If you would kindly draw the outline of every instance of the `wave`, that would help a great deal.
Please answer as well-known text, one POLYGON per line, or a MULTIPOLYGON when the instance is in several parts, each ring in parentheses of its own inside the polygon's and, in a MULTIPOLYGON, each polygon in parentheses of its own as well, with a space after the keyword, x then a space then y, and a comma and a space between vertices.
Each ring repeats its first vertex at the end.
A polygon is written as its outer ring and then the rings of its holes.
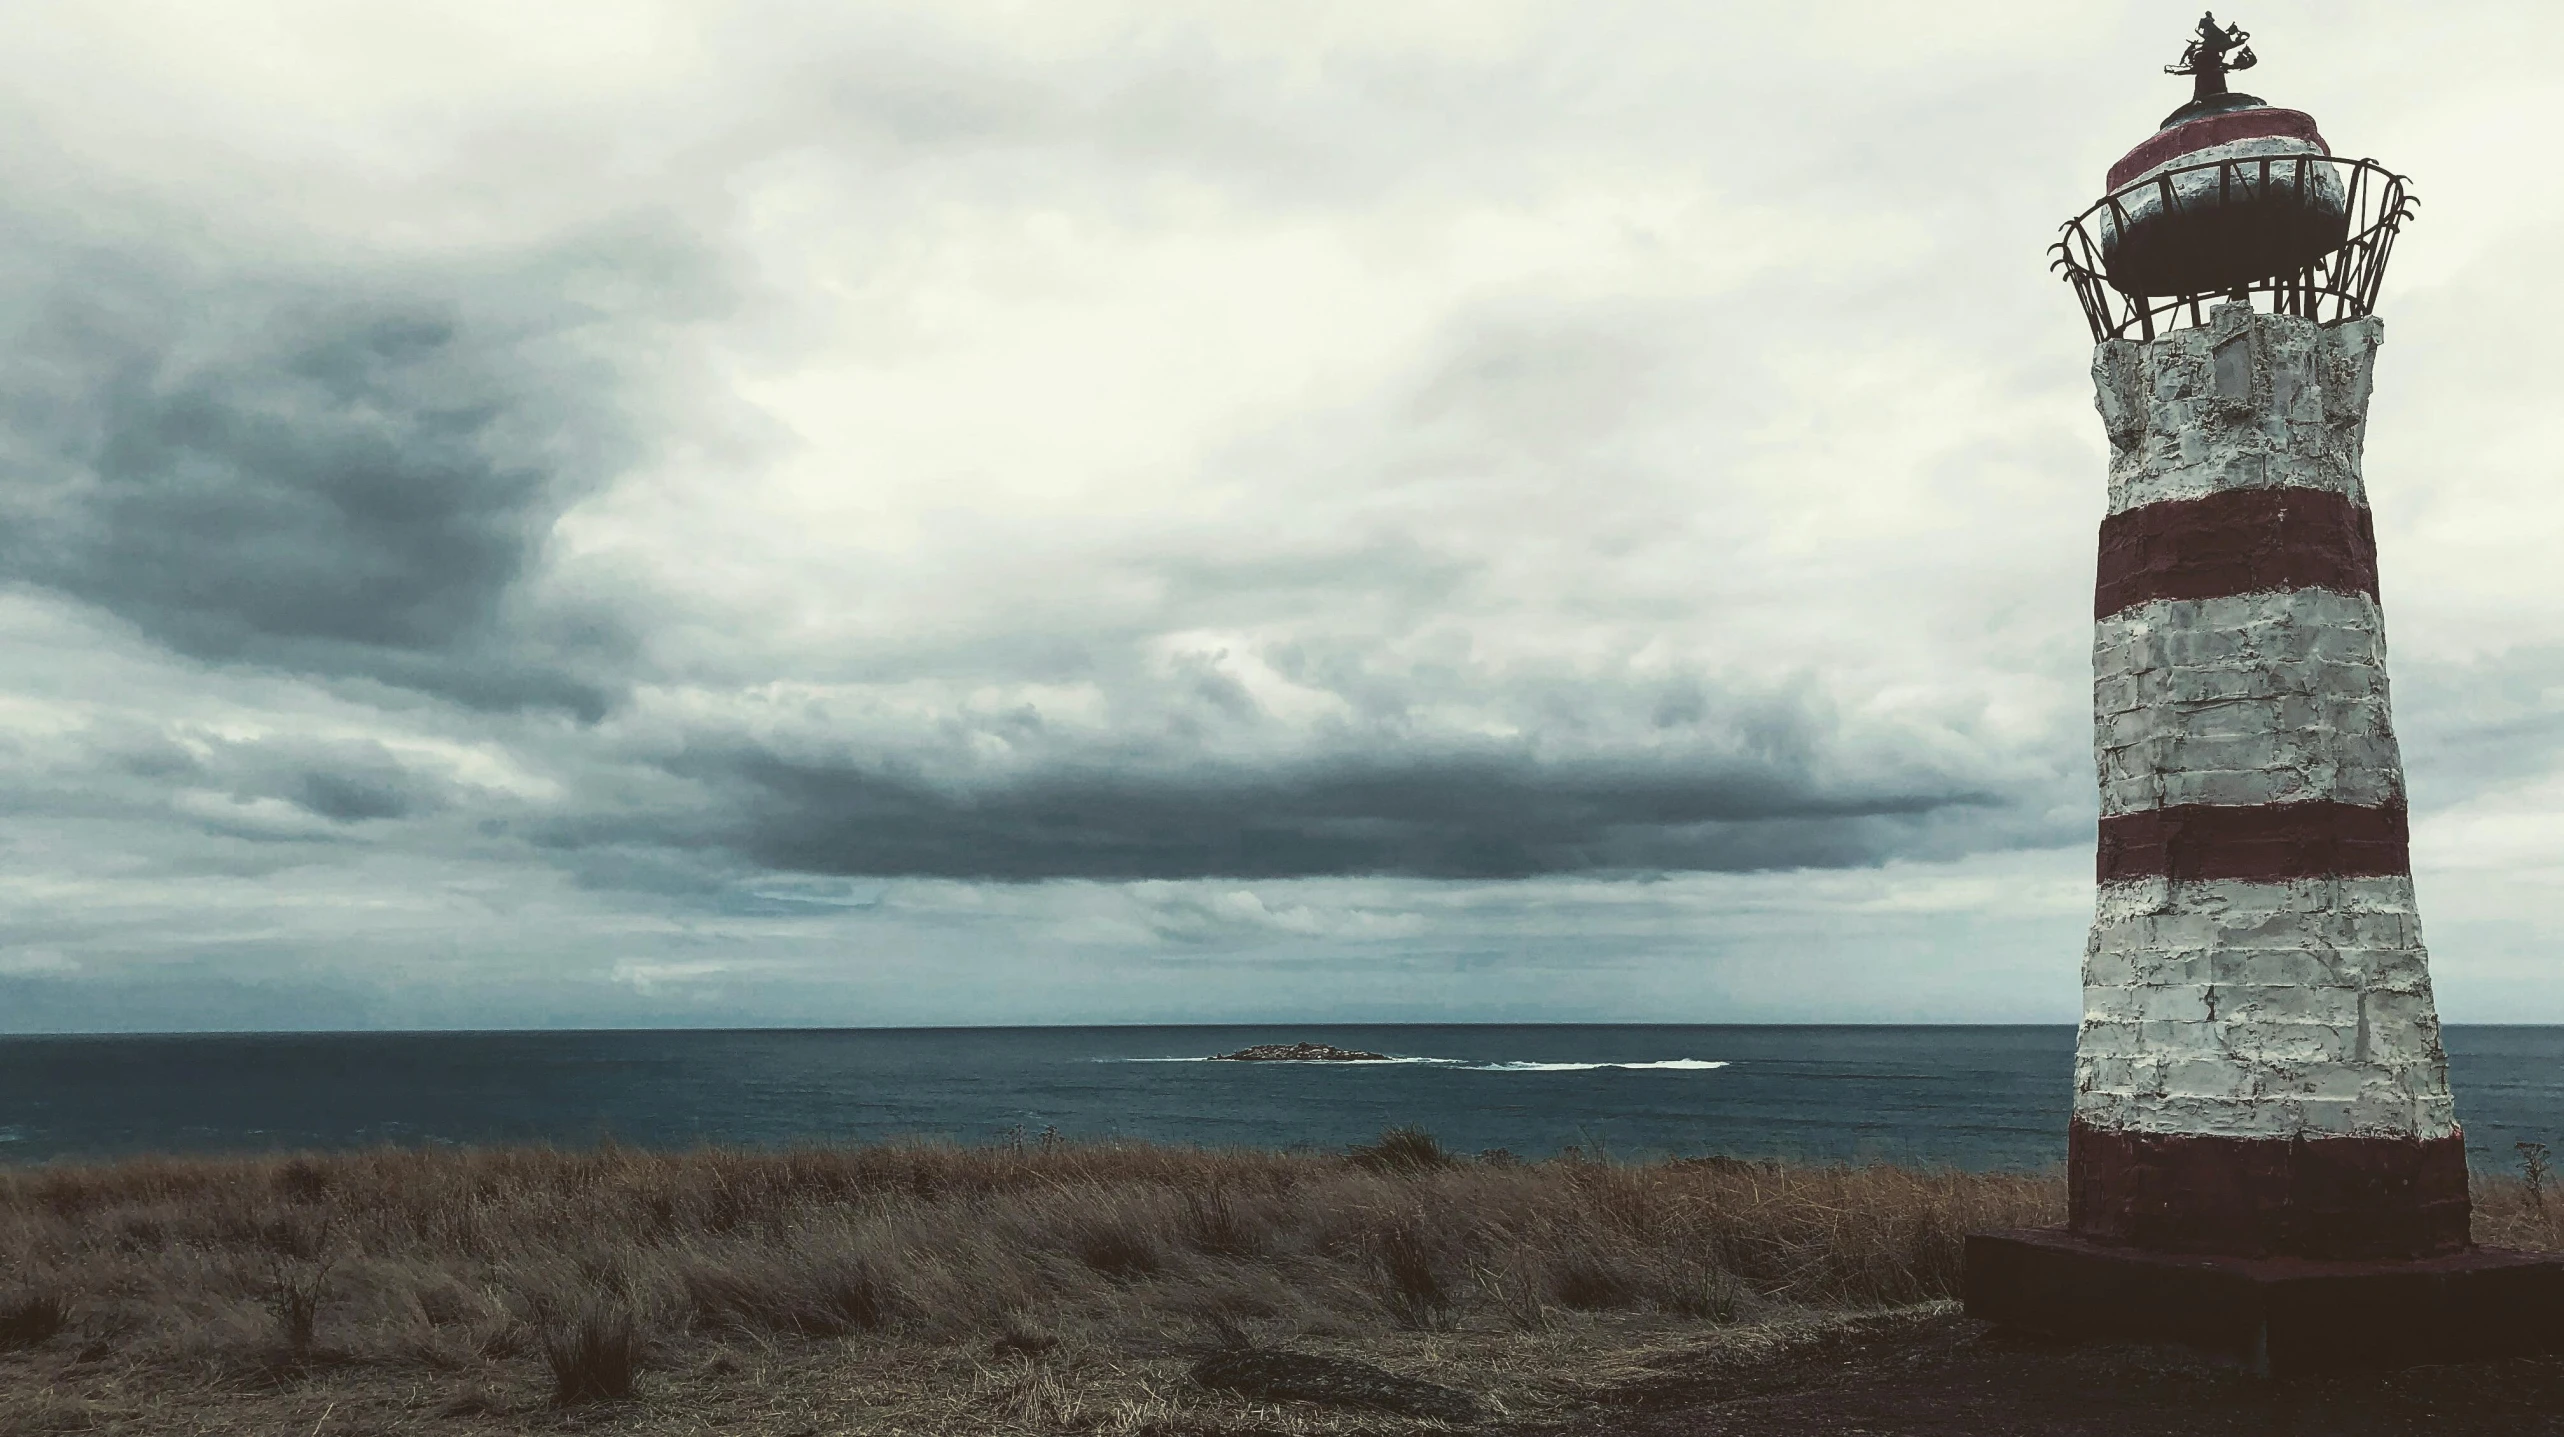
MULTIPOLYGON (((1278 1064, 1331 1067, 1379 1066, 1390 1065, 1456 1065, 1465 1060, 1424 1057, 1389 1056, 1375 1059, 1263 1059, 1250 1062, 1239 1062, 1238 1066, 1254 1066, 1278 1064)), ((1214 1061, 1237 1061, 1218 1057, 1202 1056, 1198 1057, 1136 1057, 1095 1059, 1101 1062, 1159 1063, 1202 1063, 1214 1061)))
POLYGON ((1714 1070, 1730 1066, 1728 1061, 1685 1058, 1642 1062, 1542 1062, 1524 1061, 1470 1065, 1470 1071, 1547 1072, 1588 1071, 1602 1069, 1642 1070, 1714 1070))
MULTIPOLYGON (((1457 1058, 1392 1056, 1376 1059, 1274 1059, 1261 1062, 1324 1067, 1358 1067, 1408 1065, 1446 1067, 1457 1071, 1531 1073, 1536 1072, 1578 1072, 1608 1069, 1705 1071, 1730 1067, 1729 1061, 1688 1058, 1627 1062, 1548 1062, 1524 1060, 1500 1062, 1481 1062, 1457 1058)), ((1160 1063, 1202 1063, 1227 1060, 1204 1056, 1200 1057, 1141 1057, 1096 1059, 1100 1062, 1160 1063)))

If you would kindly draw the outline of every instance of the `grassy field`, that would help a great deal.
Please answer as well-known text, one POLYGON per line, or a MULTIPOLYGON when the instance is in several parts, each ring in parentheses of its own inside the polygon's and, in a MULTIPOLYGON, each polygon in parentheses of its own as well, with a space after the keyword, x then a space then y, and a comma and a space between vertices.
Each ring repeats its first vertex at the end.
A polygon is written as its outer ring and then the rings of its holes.
MULTIPOLYGON (((1257 1349, 1349 1357, 1476 1396, 1486 1426, 1557 1416, 1681 1348, 1742 1353, 1857 1314, 1921 1309, 1955 1295, 1965 1231, 2058 1221, 2060 1177, 1688 1160, 1639 1164, 1456 1158, 1414 1133, 1341 1155, 1233 1153, 1131 1145, 906 1146, 783 1152, 411 1151, 0 1169, 0 1432, 472 1432, 540 1429, 751 1433, 1303 1433, 1437 1430, 1433 1419, 1216 1392, 1188 1375, 1207 1354, 1257 1349)), ((2479 1183, 2479 1241, 2557 1247, 2557 1223, 2519 1182, 2479 1183)))

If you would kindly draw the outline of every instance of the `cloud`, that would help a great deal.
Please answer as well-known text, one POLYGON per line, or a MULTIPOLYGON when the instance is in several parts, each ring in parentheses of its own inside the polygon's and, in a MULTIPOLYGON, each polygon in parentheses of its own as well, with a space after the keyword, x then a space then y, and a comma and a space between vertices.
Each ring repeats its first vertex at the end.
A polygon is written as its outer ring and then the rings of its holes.
POLYGON ((1302 901, 1245 889, 1182 883, 1135 884, 1133 896, 1145 913, 1145 925, 1152 934, 1169 942, 1215 948, 1291 939, 1321 939, 1335 944, 1427 938, 1433 930, 1422 914, 1389 906, 1302 901))
POLYGON ((198 765, 204 779, 227 789, 230 798, 245 803, 273 799, 335 826, 419 816, 442 808, 449 801, 448 786, 438 777, 405 763, 381 742, 362 740, 333 742, 280 738, 246 743, 206 742, 207 755, 198 765))
POLYGON ((682 302, 687 275, 663 236, 631 234, 523 254, 498 263, 341 265, 328 274, 128 245, 120 249, 21 222, 17 292, 0 295, 11 323, 0 356, 0 408, 13 478, 0 573, 101 606, 183 655, 414 688, 478 708, 553 706, 593 718, 615 699, 634 655, 628 613, 537 588, 560 515, 641 457, 647 446, 609 340, 630 340, 643 316, 613 313, 574 297, 603 277, 636 270, 673 289, 650 307, 682 302))
MULTIPOLYGON (((931 877, 1001 882, 1386 876, 1450 879, 1844 867, 2073 840, 2090 820, 2087 804, 2052 800, 2060 779, 1965 704, 1844 704, 1810 678, 1777 684, 1636 658, 1561 666, 1395 637, 1369 643, 1299 628, 1280 640, 1201 632, 1135 647, 1089 632, 1084 665, 1037 684, 969 668, 769 692, 746 704, 695 694, 679 707, 643 706, 599 737, 660 780, 646 795, 622 778, 521 816, 514 831, 576 864, 595 882, 668 887, 668 863, 706 863, 705 876, 760 869, 853 877, 931 877)), ((1333 602, 1404 587, 1347 572, 1319 584, 1333 602)))
POLYGON ((724 775, 747 814, 738 845, 744 857, 777 868, 826 873, 993 879, 1267 877, 1360 874, 1483 879, 1583 871, 1747 870, 1875 863, 1902 853, 1954 846, 1937 817, 1994 804, 1985 793, 1827 793, 1789 772, 1688 764, 1605 763, 1547 766, 1518 755, 1411 761, 1354 758, 1293 769, 1149 774, 1124 768, 1042 772, 1021 781, 955 792, 894 772, 743 759, 724 775))

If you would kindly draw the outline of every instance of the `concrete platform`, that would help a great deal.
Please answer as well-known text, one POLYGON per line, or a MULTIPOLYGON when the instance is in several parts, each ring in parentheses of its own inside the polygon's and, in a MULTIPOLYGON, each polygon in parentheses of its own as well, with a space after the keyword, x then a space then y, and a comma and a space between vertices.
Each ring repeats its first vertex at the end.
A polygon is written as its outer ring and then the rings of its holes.
POLYGON ((2266 1373, 2448 1362, 2564 1351, 2564 1256, 2481 1249, 2440 1257, 2403 1260, 2331 1261, 2168 1254, 2094 1243, 2057 1228, 1974 1234, 1966 1240, 1964 1287, 1967 1314, 2012 1329, 2064 1337, 2174 1341, 2231 1355, 2266 1373))

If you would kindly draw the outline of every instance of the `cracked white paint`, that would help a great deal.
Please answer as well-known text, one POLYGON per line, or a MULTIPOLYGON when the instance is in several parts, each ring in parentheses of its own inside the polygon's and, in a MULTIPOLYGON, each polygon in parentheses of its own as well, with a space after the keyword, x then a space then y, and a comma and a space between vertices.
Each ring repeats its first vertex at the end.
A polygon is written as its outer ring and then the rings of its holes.
POLYGON ((2240 1136, 2359 1135, 2437 1138, 2456 1130, 2411 879, 2399 876, 2270 882, 2136 880, 2102 888, 2085 964, 2086 1011, 2077 1046, 2075 1115, 2090 1125, 2135 1131, 2240 1136))
MULTIPOLYGON (((2262 1138, 2351 1134, 2435 1139, 2457 1131, 2409 876, 2268 881, 2135 879, 2102 887, 2084 965, 2085 1015, 2077 1046, 2075 1115, 2090 1126, 2146 1132, 2262 1138)), ((2147 601, 2096 624, 2095 757, 2105 816, 2176 804, 2261 805, 2325 799, 2372 806, 2399 800, 2405 791, 2391 722, 2381 611, 2366 596, 2307 589, 2214 599, 2147 601)), ((2098 406, 2112 437, 2111 512, 2233 489, 2303 485, 2365 499, 2358 462, 2379 324, 2373 318, 2327 326, 2220 305, 2209 324, 2144 342, 2106 341, 2094 358, 2098 406)))
POLYGON ((2104 816, 2180 804, 2241 805, 2325 800, 2379 807, 2403 799, 2399 752, 2391 722, 2381 613, 2367 596, 2308 589, 2200 600, 2154 600, 2097 622, 2094 649, 2095 757, 2104 816))
POLYGON ((2233 489, 2299 486, 2336 491, 2365 506, 2359 463, 2375 355, 2383 325, 2375 316, 2327 325, 2293 317, 2261 314, 2232 303, 2216 306, 2207 325, 2178 330, 2148 342, 2110 340, 2097 345, 2093 368, 2098 408, 2111 443, 2109 512, 2115 514, 2165 500, 2195 498, 2233 489))

